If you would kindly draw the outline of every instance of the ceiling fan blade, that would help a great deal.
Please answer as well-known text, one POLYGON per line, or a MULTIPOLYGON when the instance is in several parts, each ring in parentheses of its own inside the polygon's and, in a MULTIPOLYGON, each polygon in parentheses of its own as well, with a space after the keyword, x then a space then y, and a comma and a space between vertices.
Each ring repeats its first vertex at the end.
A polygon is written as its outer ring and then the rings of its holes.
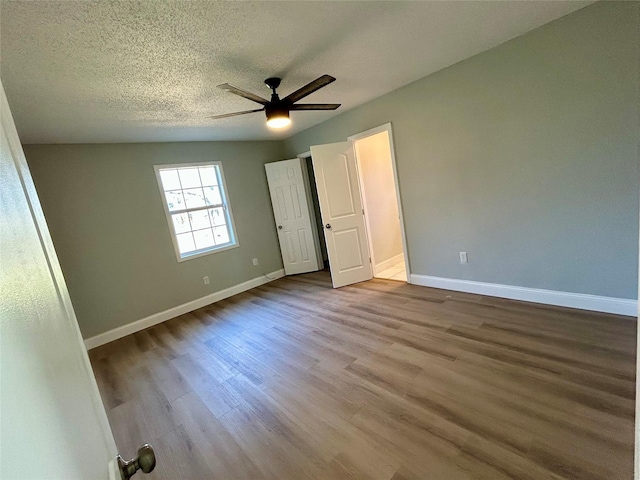
POLYGON ((334 110, 341 106, 341 104, 294 104, 289 107, 290 110, 334 110))
POLYGON ((251 110, 238 112, 213 116, 207 117, 208 118, 215 119, 219 119, 231 117, 251 113, 262 111, 265 109, 253 109, 255 110, 251 110))
POLYGON ((334 77, 325 74, 315 80, 295 91, 283 99, 283 101, 293 103, 309 95, 319 89, 331 83, 336 80, 334 77))
POLYGON ((226 83, 216 86, 226 91, 240 96, 258 103, 265 105, 269 102, 265 99, 261 97, 250 92, 248 92, 233 86, 226 83))

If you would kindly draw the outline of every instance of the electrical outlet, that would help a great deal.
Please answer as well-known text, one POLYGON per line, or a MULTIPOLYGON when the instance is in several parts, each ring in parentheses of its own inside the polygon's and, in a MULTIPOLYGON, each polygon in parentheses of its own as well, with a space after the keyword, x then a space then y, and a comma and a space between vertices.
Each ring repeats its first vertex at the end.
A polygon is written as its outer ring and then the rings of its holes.
POLYGON ((209 282, 209 278, 208 276, 204 276, 203 278, 203 282, 205 285, 209 285, 210 281, 209 282))
POLYGON ((460 252, 459 256, 460 258, 460 263, 463 264, 467 264, 468 262, 468 257, 467 252, 460 252))
POLYGON ((253 266, 258 266, 259 263, 257 258, 253 258, 252 260, 253 266))

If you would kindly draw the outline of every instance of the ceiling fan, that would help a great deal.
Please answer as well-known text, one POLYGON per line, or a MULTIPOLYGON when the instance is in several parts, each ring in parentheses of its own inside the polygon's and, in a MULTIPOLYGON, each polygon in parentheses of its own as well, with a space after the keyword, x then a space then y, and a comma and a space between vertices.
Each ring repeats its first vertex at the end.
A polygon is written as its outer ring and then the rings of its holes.
POLYGON ((277 77, 272 77, 265 80, 265 83, 272 92, 270 101, 262 97, 225 83, 217 86, 226 91, 243 97, 263 105, 263 108, 219 115, 208 117, 214 119, 218 119, 262 111, 265 111, 267 119, 267 126, 274 128, 282 128, 288 126, 291 122, 289 114, 291 110, 335 110, 342 104, 296 104, 296 102, 336 80, 334 77, 325 74, 313 81, 295 91, 284 98, 280 99, 276 91, 282 80, 277 77))

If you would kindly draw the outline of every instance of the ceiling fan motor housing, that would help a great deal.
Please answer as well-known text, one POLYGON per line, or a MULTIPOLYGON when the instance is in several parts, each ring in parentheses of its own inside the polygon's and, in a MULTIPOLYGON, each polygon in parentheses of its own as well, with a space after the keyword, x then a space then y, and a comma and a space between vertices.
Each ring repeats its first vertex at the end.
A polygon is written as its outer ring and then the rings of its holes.
POLYGON ((265 105, 265 112, 267 118, 284 117, 289 117, 290 108, 288 108, 288 105, 278 101, 278 102, 265 105))

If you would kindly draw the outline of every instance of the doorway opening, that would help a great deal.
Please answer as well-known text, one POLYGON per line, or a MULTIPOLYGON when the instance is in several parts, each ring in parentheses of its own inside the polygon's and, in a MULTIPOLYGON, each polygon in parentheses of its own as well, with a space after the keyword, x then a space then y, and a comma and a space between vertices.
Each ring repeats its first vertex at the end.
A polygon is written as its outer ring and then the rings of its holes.
POLYGON ((365 220, 365 224, 371 260, 372 272, 374 277, 408 282, 408 273, 403 228, 399 200, 397 180, 391 134, 390 124, 349 137, 353 143, 356 160, 365 220))

